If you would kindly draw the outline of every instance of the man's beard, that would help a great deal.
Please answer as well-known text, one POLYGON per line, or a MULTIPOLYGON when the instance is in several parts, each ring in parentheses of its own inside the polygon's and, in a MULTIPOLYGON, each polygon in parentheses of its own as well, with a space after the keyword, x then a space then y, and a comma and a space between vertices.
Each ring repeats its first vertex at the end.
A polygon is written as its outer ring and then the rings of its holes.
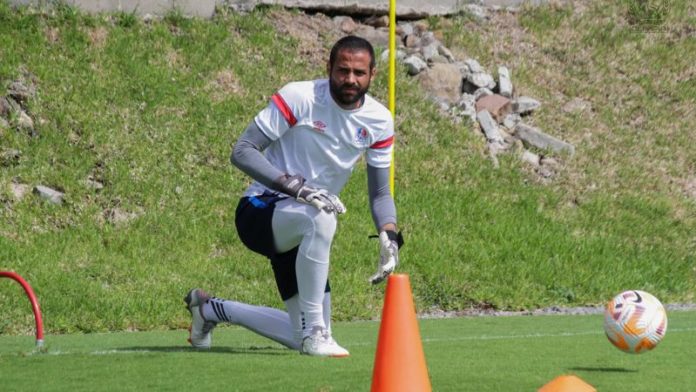
POLYGON ((330 91, 332 96, 340 105, 345 106, 351 106, 362 100, 365 95, 368 91, 369 87, 369 81, 368 85, 361 89, 358 85, 350 85, 346 84, 340 85, 329 79, 330 87, 330 91), (357 91, 345 91, 350 88, 355 88, 357 91))

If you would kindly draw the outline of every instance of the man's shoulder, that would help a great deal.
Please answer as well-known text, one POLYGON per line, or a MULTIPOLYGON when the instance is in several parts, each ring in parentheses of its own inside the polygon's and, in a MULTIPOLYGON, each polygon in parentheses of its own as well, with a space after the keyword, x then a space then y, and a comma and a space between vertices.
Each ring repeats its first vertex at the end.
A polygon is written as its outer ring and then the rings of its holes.
POLYGON ((280 95, 286 100, 299 103, 300 102, 312 102, 324 95, 328 84, 326 80, 318 79, 320 80, 294 81, 288 83, 279 90, 280 95))
POLYGON ((320 79, 316 80, 296 81, 288 83, 281 88, 280 92, 292 93, 302 95, 312 96, 322 89, 326 88, 327 84, 327 79, 320 79))
POLYGON ((384 105, 376 99, 366 93, 365 98, 364 109, 370 112, 371 116, 374 117, 383 119, 388 120, 392 120, 392 115, 389 109, 384 105))

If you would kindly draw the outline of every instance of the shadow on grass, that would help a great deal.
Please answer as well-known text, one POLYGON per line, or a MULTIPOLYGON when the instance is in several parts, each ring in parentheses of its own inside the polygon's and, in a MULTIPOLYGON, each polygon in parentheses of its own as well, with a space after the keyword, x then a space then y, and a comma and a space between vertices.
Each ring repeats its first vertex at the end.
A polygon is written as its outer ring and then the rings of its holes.
POLYGON ((256 346, 246 347, 212 347, 209 349, 198 349, 187 346, 133 346, 114 349, 109 351, 127 353, 189 353, 212 354, 246 354, 269 355, 281 356, 284 355, 298 355, 297 351, 276 347, 268 346, 260 347, 256 346))
POLYGON ((568 370, 577 371, 597 372, 601 372, 630 373, 634 373, 638 371, 634 369, 619 368, 613 367, 573 367, 568 370))

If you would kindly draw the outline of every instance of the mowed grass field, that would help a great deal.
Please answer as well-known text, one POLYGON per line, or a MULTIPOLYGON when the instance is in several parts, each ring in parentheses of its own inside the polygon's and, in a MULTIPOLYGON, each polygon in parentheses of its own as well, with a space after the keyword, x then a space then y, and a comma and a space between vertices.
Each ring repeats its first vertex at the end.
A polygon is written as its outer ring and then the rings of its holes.
MULTIPOLYGON (((370 389, 379 325, 377 321, 336 323, 333 334, 351 351, 351 358, 333 359, 304 357, 238 327, 220 327, 214 333, 214 347, 208 351, 197 351, 187 346, 185 330, 57 335, 46 337, 46 352, 33 353, 34 339, 29 336, 0 336, 0 372, 2 376, 1 391, 186 391, 209 390, 242 391, 366 391, 370 389)), ((696 364, 693 360, 693 348, 696 344, 696 311, 668 311, 669 327, 664 341, 651 352, 638 355, 625 354, 612 346, 604 336, 602 315, 490 316, 419 320, 420 332, 433 391, 534 391, 559 375, 574 374, 600 391, 692 391, 696 381, 696 364)))

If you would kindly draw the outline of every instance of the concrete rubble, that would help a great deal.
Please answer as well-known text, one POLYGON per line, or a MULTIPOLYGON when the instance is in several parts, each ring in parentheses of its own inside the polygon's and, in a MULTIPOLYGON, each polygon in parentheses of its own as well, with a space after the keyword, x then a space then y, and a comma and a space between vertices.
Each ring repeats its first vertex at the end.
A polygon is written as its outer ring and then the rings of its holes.
MULTIPOLYGON (((572 156, 576 150, 572 144, 547 134, 539 128, 525 124, 525 119, 542 108, 542 103, 534 98, 518 94, 513 84, 512 71, 504 64, 497 65, 497 76, 492 75, 478 60, 472 58, 456 59, 424 22, 400 21, 397 27, 397 61, 405 65, 408 75, 418 78, 427 95, 445 112, 455 120, 467 119, 479 128, 486 141, 492 161, 497 166, 497 155, 503 153, 517 153, 520 160, 531 166, 536 173, 545 180, 551 180, 560 168, 558 161, 549 155, 572 156)), ((476 18, 484 24, 490 9, 478 7, 476 18)), ((578 112, 583 110, 582 101, 572 107, 564 108, 565 112, 578 112)), ((388 48, 381 56, 382 61, 388 60, 388 48)))

